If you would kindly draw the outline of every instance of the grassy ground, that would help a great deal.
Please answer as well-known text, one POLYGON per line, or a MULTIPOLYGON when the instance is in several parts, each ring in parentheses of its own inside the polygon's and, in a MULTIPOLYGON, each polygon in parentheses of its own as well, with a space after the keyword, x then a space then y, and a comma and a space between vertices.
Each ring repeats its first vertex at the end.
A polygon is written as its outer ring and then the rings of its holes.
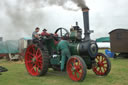
POLYGON ((45 76, 39 77, 33 77, 28 74, 25 67, 24 63, 20 62, 15 62, 9 61, 9 62, 5 60, 0 60, 0 66, 4 66, 4 67, 8 68, 9 71, 4 73, 3 72, 1 76, 0 74, 0 85, 128 85, 128 59, 124 58, 118 58, 116 59, 110 59, 112 64, 112 68, 110 74, 108 76, 104 77, 100 77, 95 75, 92 70, 88 70, 87 75, 84 81, 82 82, 74 82, 70 79, 66 73, 56 72, 51 69, 49 71, 45 76))

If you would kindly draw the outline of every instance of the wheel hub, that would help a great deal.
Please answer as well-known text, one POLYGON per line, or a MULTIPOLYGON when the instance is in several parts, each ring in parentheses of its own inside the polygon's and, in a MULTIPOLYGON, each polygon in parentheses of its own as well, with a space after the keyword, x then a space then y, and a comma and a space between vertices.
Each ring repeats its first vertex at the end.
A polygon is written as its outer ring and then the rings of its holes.
POLYGON ((75 72, 76 70, 76 68, 74 67, 72 67, 72 71, 75 72))
POLYGON ((99 62, 98 65, 100 67, 102 67, 104 64, 101 62, 99 62))
POLYGON ((32 62, 36 62, 36 57, 34 57, 33 59, 32 57, 32 62))

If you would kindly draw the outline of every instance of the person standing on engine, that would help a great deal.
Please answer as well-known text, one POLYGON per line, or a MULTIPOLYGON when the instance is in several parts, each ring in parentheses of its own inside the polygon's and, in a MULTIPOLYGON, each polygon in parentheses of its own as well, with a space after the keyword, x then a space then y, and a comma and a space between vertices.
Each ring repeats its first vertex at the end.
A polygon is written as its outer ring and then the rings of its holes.
POLYGON ((47 33, 47 30, 45 29, 41 30, 44 31, 40 34, 43 36, 49 36, 51 34, 47 33))
POLYGON ((36 27, 35 31, 32 33, 32 37, 33 43, 38 43, 39 41, 39 34, 38 33, 40 29, 39 27, 36 27))
POLYGON ((61 53, 61 68, 60 68, 62 72, 64 70, 64 66, 66 61, 66 58, 69 58, 71 55, 69 48, 69 44, 67 40, 63 37, 61 41, 59 43, 57 47, 57 51, 60 51, 61 53))

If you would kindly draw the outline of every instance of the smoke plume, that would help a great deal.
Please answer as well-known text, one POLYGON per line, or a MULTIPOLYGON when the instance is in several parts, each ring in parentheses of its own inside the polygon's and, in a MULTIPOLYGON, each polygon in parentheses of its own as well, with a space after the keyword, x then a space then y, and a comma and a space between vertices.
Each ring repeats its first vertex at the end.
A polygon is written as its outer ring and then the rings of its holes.
MULTIPOLYGON (((53 34, 53 30, 54 30, 61 26, 62 27, 67 27, 65 28, 69 29, 71 25, 74 25, 74 21, 78 21, 81 28, 83 28, 83 20, 81 11, 76 11, 79 10, 82 8, 86 8, 87 7, 85 1, 85 0, 0 0, 0 37, 3 36, 5 41, 5 39, 17 39, 26 36, 31 36, 31 34, 37 26, 41 28, 42 30, 45 26, 48 30, 48 33, 50 30, 53 34), (54 9, 55 6, 58 9, 54 9), (65 9, 67 10, 62 10, 65 9)), ((90 29, 93 30, 94 30, 94 32, 91 37, 94 38, 105 36, 107 35, 108 37, 108 32, 109 32, 114 29, 119 28, 127 28, 128 26, 127 21, 128 23, 128 18, 127 20, 128 14, 128 8, 127 6, 128 0, 86 0, 86 1, 90 9, 90 29)))
POLYGON ((43 8, 46 7, 54 5, 60 6, 65 9, 67 10, 71 10, 75 11, 82 7, 83 8, 84 6, 84 8, 86 7, 85 2, 84 0, 10 0, 12 1, 8 0, 1 0, 0 6, 0 10, 1 10, 5 11, 3 13, 4 17, 1 17, 1 21, 0 21, 2 28, 5 28, 0 32, 5 31, 2 33, 0 33, 1 34, 0 37, 3 33, 4 37, 4 38, 8 39, 12 39, 13 37, 13 39, 29 35, 31 35, 30 33, 32 32, 34 28, 45 22, 47 22, 47 20, 43 18, 46 16, 44 15, 43 8), (71 5, 72 5, 72 4, 76 5, 77 9, 73 9, 75 8, 68 6, 71 5), (3 22, 7 22, 8 23, 7 25, 3 22), (69 2, 70 4, 67 6, 67 5, 69 2))
MULTIPOLYGON (((57 5, 63 7, 64 9, 66 9, 66 10, 74 10, 75 11, 76 9, 73 8, 70 8, 70 6, 66 6, 66 4, 70 3, 70 5, 75 4, 76 6, 80 8, 87 8, 86 3, 85 3, 85 0, 27 0, 24 2, 28 4, 33 4, 35 7, 46 7, 47 6, 57 5)), ((77 9, 77 10, 79 10, 77 9)))
POLYGON ((65 7, 65 4, 69 2, 73 2, 75 4, 79 7, 82 8, 86 8, 87 7, 85 3, 85 0, 44 0, 48 3, 46 4, 52 5, 56 5, 60 6, 65 7))

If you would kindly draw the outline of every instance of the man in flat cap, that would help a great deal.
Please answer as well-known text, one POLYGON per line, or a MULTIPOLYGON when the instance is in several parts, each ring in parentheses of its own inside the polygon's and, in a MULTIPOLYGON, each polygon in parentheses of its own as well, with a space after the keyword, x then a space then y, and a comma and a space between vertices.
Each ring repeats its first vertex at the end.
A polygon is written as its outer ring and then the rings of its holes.
POLYGON ((42 30, 44 31, 40 34, 43 36, 49 36, 51 34, 47 33, 47 30, 45 29, 42 30))

